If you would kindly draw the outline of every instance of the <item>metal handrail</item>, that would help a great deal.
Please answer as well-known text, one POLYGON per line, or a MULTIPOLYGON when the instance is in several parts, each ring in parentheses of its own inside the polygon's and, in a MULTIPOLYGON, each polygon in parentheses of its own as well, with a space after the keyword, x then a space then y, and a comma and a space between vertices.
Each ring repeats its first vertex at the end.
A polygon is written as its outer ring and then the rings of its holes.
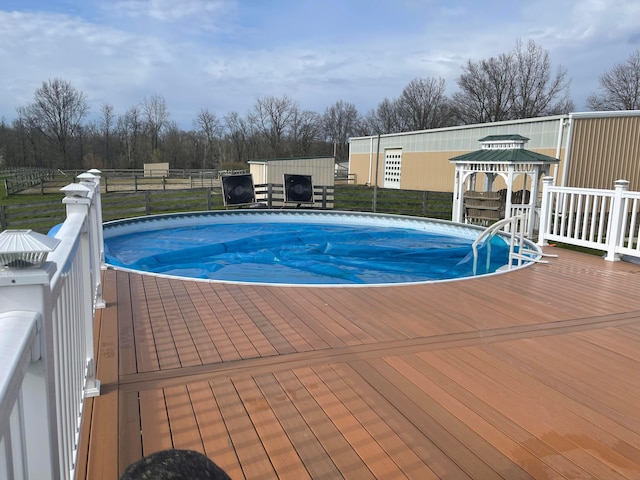
POLYGON ((509 225, 508 233, 510 234, 509 249, 508 270, 514 266, 514 260, 518 260, 516 266, 521 266, 524 261, 528 261, 540 263, 549 263, 539 258, 545 255, 536 250, 525 248, 524 230, 516 227, 525 220, 525 215, 518 215, 500 220, 488 227, 476 238, 472 244, 473 258, 473 276, 477 275, 478 253, 478 247, 484 239, 487 246, 487 251, 485 271, 489 271, 491 259, 491 239, 501 231, 505 226, 509 225), (516 246, 518 247, 516 253, 516 246))

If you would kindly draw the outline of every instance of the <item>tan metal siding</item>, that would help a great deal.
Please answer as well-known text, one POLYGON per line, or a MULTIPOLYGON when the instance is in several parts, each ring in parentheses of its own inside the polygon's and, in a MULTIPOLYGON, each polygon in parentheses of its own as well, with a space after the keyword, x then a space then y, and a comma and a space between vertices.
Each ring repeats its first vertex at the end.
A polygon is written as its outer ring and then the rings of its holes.
POLYGON ((640 187, 640 117, 636 116, 622 117, 586 118, 573 119, 574 124, 571 142, 571 153, 567 178, 567 186, 611 189, 616 180, 623 179, 630 181, 629 190, 639 191, 640 187))
MULTIPOLYGON (((356 176, 354 182, 361 185, 369 183, 370 156, 367 152, 366 154, 351 154, 350 158, 349 167, 349 174, 356 176)), ((375 156, 374 154, 373 164, 375 165, 375 156)), ((373 179, 373 172, 372 174, 371 173, 373 179)))
POLYGON ((335 170, 335 161, 333 157, 320 157, 316 158, 290 159, 283 160, 279 159, 269 160, 262 162, 250 162, 250 173, 253 175, 254 183, 259 184, 263 183, 282 184, 283 180, 284 174, 303 175, 312 175, 312 181, 314 185, 330 186, 334 186, 335 170))
POLYGON ((401 188, 409 190, 417 190, 447 192, 452 192, 454 184, 455 165, 450 162, 448 159, 460 153, 446 152, 423 152, 421 153, 403 153, 403 165, 401 181, 401 188))
MULTIPOLYGON (((454 183, 455 166, 448 159, 469 152, 465 151, 425 152, 402 152, 402 172, 400 189, 445 192, 453 192, 454 183)), ((356 173, 356 184, 366 184, 369 180, 369 153, 365 154, 351 154, 350 173, 356 173)), ((549 156, 555 156, 557 150, 549 148, 544 149, 529 149, 549 156)), ((382 185, 382 172, 384 161, 384 151, 381 155, 378 175, 379 181, 378 185, 382 185)), ((371 173, 372 185, 375 174, 375 153, 371 165, 371 173)), ((497 189, 504 187, 504 182, 497 178, 495 185, 497 189)), ((517 179, 514 188, 521 188, 522 179, 517 179)), ((479 175, 477 179, 479 183, 483 177, 479 175)), ((550 173, 553 174, 553 165, 550 173)), ((561 154, 564 155, 564 148, 561 154)))

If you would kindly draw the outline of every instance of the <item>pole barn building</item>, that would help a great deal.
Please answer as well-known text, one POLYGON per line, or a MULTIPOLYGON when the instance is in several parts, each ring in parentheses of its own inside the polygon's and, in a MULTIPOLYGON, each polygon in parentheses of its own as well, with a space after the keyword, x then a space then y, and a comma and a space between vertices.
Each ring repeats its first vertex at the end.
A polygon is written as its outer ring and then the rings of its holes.
POLYGON ((611 189, 617 179, 629 180, 629 190, 640 191, 640 111, 614 111, 610 112, 582 112, 563 115, 391 134, 354 138, 350 139, 349 160, 349 173, 355 177, 355 183, 374 185, 384 188, 430 191, 454 192, 455 165, 450 159, 478 150, 480 146, 479 139, 495 135, 519 135, 528 139, 526 149, 561 160, 548 172, 555 178, 555 184, 564 186, 611 189))

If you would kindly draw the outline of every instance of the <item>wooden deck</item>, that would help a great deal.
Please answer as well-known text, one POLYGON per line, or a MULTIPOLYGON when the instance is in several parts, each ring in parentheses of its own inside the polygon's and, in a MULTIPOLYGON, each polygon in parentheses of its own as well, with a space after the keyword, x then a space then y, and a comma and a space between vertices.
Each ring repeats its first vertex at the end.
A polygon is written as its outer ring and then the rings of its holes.
POLYGON ((557 478, 640 479, 640 265, 607 262, 597 257, 551 248, 559 256, 550 263, 491 277, 427 285, 372 288, 304 288, 230 285, 166 279, 107 270, 104 283, 107 308, 97 313, 98 377, 102 383, 102 395, 87 402, 79 453, 78 478, 115 480, 128 464, 149 453, 169 447, 201 450, 236 479, 402 479, 538 479, 557 478))

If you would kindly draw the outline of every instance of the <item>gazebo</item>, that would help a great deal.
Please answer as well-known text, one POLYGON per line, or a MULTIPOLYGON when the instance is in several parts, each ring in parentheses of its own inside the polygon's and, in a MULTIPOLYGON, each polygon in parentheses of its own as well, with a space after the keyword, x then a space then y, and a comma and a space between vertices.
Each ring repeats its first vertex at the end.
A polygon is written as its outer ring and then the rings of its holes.
MULTIPOLYGON (((479 139, 482 149, 451 158, 450 161, 455 164, 454 196, 452 220, 456 222, 471 221, 467 210, 472 196, 474 201, 485 200, 486 208, 493 210, 492 220, 525 214, 525 234, 531 238, 534 232, 536 207, 541 179, 549 174, 550 166, 559 163, 559 159, 528 150, 523 147, 529 139, 517 134, 492 135, 479 139), (503 178, 506 185, 502 192, 494 192, 494 184, 497 177, 503 178), (522 175, 522 195, 514 195, 514 182, 522 175), (484 173, 484 184, 481 191, 477 191, 477 173, 484 173), (466 194, 468 201, 464 203, 466 194)), ((482 201, 474 205, 477 211, 482 209, 482 201)))

